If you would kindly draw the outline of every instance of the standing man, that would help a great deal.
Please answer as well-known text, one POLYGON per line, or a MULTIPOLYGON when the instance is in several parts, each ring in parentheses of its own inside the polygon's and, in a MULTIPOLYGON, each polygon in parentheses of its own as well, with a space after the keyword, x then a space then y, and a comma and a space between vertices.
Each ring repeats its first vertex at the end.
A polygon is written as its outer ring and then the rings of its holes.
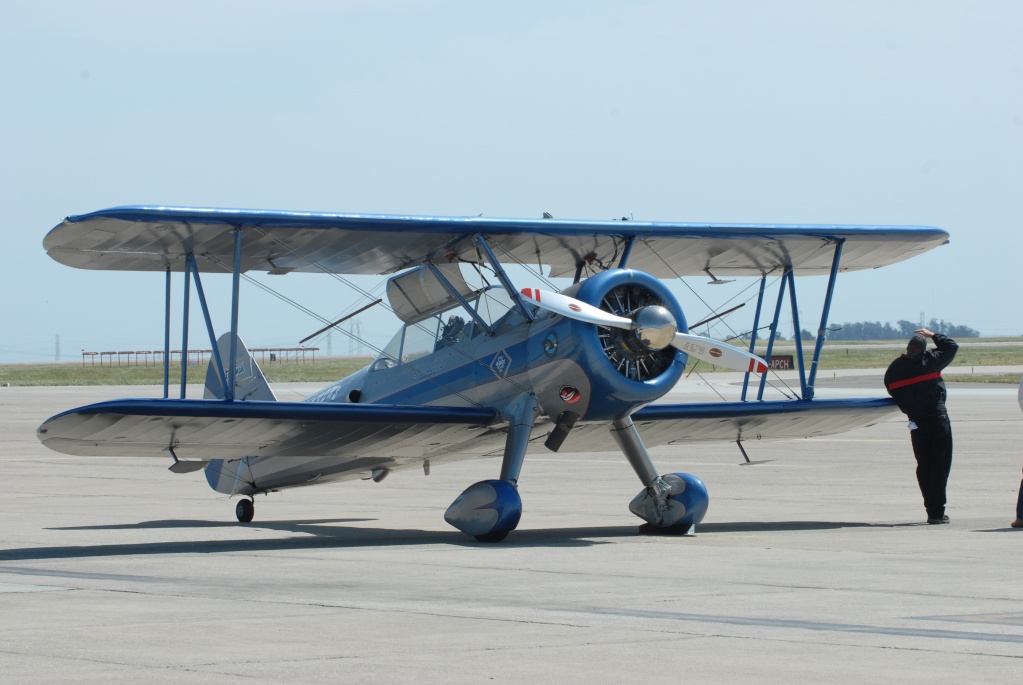
POLYGON ((907 345, 907 351, 889 365, 884 378, 885 386, 902 412, 908 416, 913 449, 917 464, 916 476, 923 498, 929 524, 948 524, 950 519, 945 513, 947 482, 951 467, 953 448, 951 428, 945 405, 947 391, 941 372, 955 357, 959 345, 951 338, 927 329, 918 329, 907 345), (936 347, 927 352, 927 339, 932 339, 936 347))

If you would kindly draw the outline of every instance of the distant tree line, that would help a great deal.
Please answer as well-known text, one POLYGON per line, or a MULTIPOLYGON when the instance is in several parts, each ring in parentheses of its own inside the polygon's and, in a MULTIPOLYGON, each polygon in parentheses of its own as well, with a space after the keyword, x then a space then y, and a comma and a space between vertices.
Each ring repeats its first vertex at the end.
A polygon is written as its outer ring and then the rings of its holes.
MULTIPOLYGON (((836 330, 829 330, 826 335, 828 340, 887 340, 908 339, 921 326, 917 323, 900 319, 896 324, 875 322, 845 322, 836 330)), ((974 338, 981 337, 980 332, 968 326, 953 324, 945 321, 932 318, 924 327, 935 332, 939 332, 954 338, 974 338)), ((801 333, 804 340, 816 338, 816 334, 802 328, 801 333)))

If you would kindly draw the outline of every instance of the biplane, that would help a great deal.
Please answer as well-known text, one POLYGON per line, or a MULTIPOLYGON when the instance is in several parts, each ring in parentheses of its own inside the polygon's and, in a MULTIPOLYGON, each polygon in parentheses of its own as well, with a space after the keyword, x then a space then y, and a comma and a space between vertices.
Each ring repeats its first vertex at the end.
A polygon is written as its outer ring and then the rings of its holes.
POLYGON ((383 480, 390 472, 482 457, 501 457, 498 477, 470 485, 445 511, 446 522, 481 541, 499 541, 518 526, 522 510, 518 475, 529 452, 621 450, 643 485, 628 507, 654 532, 690 532, 707 511, 708 492, 698 477, 684 473, 659 474, 646 447, 723 441, 820 436, 873 424, 896 410, 889 397, 814 399, 814 387, 837 275, 842 272, 872 269, 904 260, 949 242, 947 232, 933 227, 715 224, 375 215, 131 206, 68 217, 48 233, 43 244, 52 259, 75 268, 163 272, 166 282, 164 397, 99 402, 57 414, 38 427, 38 437, 46 447, 70 455, 151 457, 168 461, 175 474, 203 470, 214 491, 240 497, 235 514, 242 523, 253 520, 255 494, 349 479, 383 480), (252 271, 280 275, 296 272, 386 275, 387 304, 403 325, 369 365, 300 402, 279 401, 239 336, 240 276, 252 271), (760 277, 760 289, 748 348, 691 334, 681 303, 661 279, 700 275, 760 277), (189 299, 193 284, 213 349, 203 398, 186 398, 184 364, 179 397, 170 397, 171 273, 184 277, 182 359, 188 351, 189 299), (656 403, 678 383, 690 358, 745 372, 740 401, 656 403), (764 387, 785 294, 791 301, 801 389, 793 399, 764 399, 764 387), (828 283, 809 372, 802 352, 795 275, 828 275, 828 283), (232 275, 231 330, 217 338, 201 284, 210 272, 232 275), (769 276, 780 282, 764 358, 754 354, 769 276), (573 280, 559 292, 539 272, 513 284, 510 265, 547 267, 549 277, 573 280))

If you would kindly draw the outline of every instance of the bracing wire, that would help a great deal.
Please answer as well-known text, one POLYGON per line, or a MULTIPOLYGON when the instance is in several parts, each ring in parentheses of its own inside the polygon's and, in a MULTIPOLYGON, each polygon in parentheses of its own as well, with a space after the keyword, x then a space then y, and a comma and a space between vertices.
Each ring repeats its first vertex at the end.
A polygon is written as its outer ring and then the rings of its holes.
MULTIPOLYGON (((325 324, 329 324, 331 320, 322 316, 246 274, 240 274, 244 279, 262 290, 325 324)), ((407 366, 422 379, 432 382, 475 406, 482 407, 481 403, 469 397, 434 378, 420 371, 411 364, 407 366)), ((382 349, 342 328, 339 331, 378 354, 382 353, 382 349)), ((209 260, 229 272, 233 271, 231 267, 217 258, 210 255, 203 255, 209 260)))
MULTIPOLYGON (((772 382, 769 375, 767 383, 771 388, 780 392, 791 399, 798 396, 794 389, 773 369, 769 369, 768 373, 774 376, 777 382, 772 382)), ((650 248, 651 252, 678 278, 709 311, 716 313, 714 308, 710 306, 656 250, 650 248)), ((733 335, 725 341, 738 339, 742 341, 742 337, 724 320, 724 324, 733 335)), ((722 307, 730 302, 747 290, 753 287, 755 280, 742 291, 725 302, 722 307)), ((771 285, 771 287, 782 282, 783 276, 779 276, 771 285)), ((693 366, 692 373, 699 362, 699 359, 693 366)), ((745 301, 748 302, 754 299, 752 295, 745 301)), ((696 374, 702 379, 700 373, 696 374)))
MULTIPOLYGON (((256 232, 278 245, 283 249, 297 256, 316 268, 323 273, 327 274, 359 293, 365 298, 374 299, 374 295, 304 254, 273 235, 256 227, 256 232)), ((261 288, 280 298, 324 323, 330 323, 330 321, 288 298, 277 294, 271 289, 263 284, 258 284, 261 288)), ((425 380, 431 381, 470 402, 478 406, 483 406, 478 402, 470 399, 439 381, 434 377, 417 370, 413 364, 408 365, 425 380)), ((490 368, 483 360, 474 356, 457 346, 451 346, 452 350, 466 358, 471 363, 478 364, 484 368, 490 368)), ((359 338, 352 333, 341 328, 341 332, 379 354, 383 353, 381 349, 359 338)), ((528 394, 529 390, 512 379, 505 377, 502 379, 521 391, 528 394)), ((420 321, 412 325, 429 334, 433 334, 420 321)), ((393 314, 395 310, 387 303, 382 303, 385 309, 393 314)), ((231 271, 225 264, 206 255, 213 260, 218 262, 221 267, 231 271)), ((246 278, 250 282, 259 283, 250 277, 246 278)))

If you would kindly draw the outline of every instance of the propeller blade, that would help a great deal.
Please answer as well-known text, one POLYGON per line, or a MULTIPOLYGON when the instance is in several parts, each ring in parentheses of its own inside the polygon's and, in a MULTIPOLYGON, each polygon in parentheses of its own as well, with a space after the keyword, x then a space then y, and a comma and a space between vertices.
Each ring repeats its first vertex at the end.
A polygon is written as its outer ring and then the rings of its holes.
MULTIPOLYGON (((763 359, 744 350, 713 339, 691 334, 675 333, 672 345, 677 348, 701 360, 727 368, 761 374, 767 370, 767 364, 763 359)), ((540 307, 566 317, 598 325, 628 330, 633 330, 637 326, 632 319, 615 315, 576 299, 562 294, 535 288, 523 288, 521 294, 540 307)))
POLYGON ((673 346, 682 351, 701 360, 726 368, 760 374, 766 371, 768 367, 764 360, 746 350, 712 339, 691 334, 676 333, 674 339, 673 346))
POLYGON ((615 315, 571 297, 545 290, 533 288, 524 288, 520 291, 526 298, 540 307, 571 319, 578 320, 598 325, 628 330, 633 329, 633 321, 628 318, 615 315))

